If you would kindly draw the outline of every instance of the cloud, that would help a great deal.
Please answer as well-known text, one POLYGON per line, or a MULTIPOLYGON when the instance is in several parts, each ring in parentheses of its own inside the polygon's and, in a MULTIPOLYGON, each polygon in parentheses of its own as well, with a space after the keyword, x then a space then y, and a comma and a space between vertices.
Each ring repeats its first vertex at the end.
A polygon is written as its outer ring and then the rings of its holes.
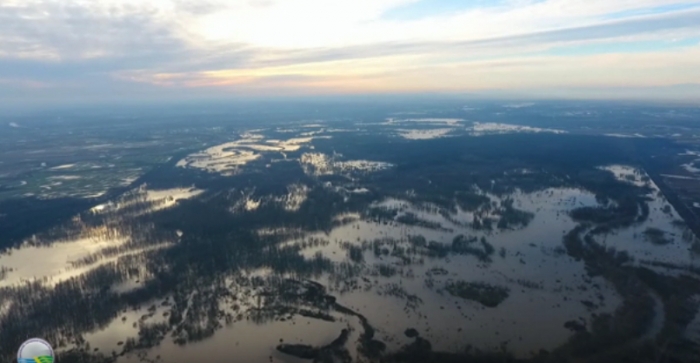
MULTIPOLYGON (((319 73, 325 68, 318 63, 340 63, 339 68, 329 72, 338 71, 343 67, 354 67, 355 71, 359 69, 386 67, 386 63, 392 64, 393 68, 402 67, 400 56, 410 66, 430 67, 435 65, 450 64, 471 59, 507 55, 520 55, 548 49, 568 44, 578 45, 582 42, 608 41, 633 36, 637 39, 646 34, 656 34, 661 31, 670 31, 689 28, 690 34, 700 35, 700 11, 686 12, 642 17, 630 20, 612 21, 582 27, 558 29, 534 33, 467 41, 449 42, 417 42, 387 43, 331 48, 281 50, 260 48, 249 48, 235 52, 218 54, 180 68, 189 78, 196 77, 191 73, 210 72, 206 77, 212 78, 214 72, 223 77, 229 75, 239 77, 244 73, 252 77, 261 73, 288 72, 284 67, 292 67, 294 72, 306 72, 319 73), (378 63, 374 58, 391 58, 384 64, 378 63), (356 62, 351 65, 348 61, 356 62)), ((171 68, 169 77, 174 78, 177 70, 171 68)), ((489 62, 494 67, 504 62, 489 62)))
POLYGON ((184 87, 203 89, 221 88, 228 90, 267 90, 302 92, 317 92, 321 90, 345 93, 356 93, 362 91, 400 93, 404 92, 441 91, 457 92, 462 91, 511 90, 576 88, 580 90, 601 88, 664 87, 684 83, 700 83, 700 69, 697 65, 700 54, 700 45, 662 53, 597 54, 577 57, 535 55, 482 60, 473 60, 441 64, 433 62, 416 62, 415 58, 366 59, 249 69, 237 69, 202 72, 153 74, 146 72, 134 75, 130 80, 172 88, 184 87))
POLYGON ((197 16, 202 16, 211 14, 225 9, 224 5, 220 3, 204 0, 173 0, 174 6, 177 12, 181 12, 188 15, 197 16))
POLYGON ((343 59, 371 57, 406 54, 460 53, 470 55, 464 52, 476 52, 482 50, 496 50, 515 47, 521 50, 534 46, 551 46, 569 42, 594 41, 641 35, 663 31, 691 28, 695 36, 700 36, 700 11, 694 10, 685 12, 642 17, 626 20, 604 22, 586 26, 557 29, 521 34, 463 41, 437 42, 398 42, 336 48, 319 49, 288 53, 290 56, 288 61, 293 63, 300 62, 329 61, 343 59))
POLYGON ((472 5, 464 9, 430 14, 416 19, 385 18, 384 13, 417 2, 413 0, 154 0, 146 2, 139 0, 4 0, 0 6, 0 81, 6 89, 1 94, 23 96, 38 89, 47 97, 63 97, 66 89, 75 94, 109 94, 109 90, 125 95, 162 90, 168 94, 186 94, 188 88, 252 90, 305 88, 309 90, 359 91, 446 90, 541 87, 587 86, 660 85, 675 82, 700 82, 695 69, 700 68, 696 47, 672 45, 672 40, 700 39, 700 4, 696 1, 656 0, 588 0, 503 0, 487 7, 472 5), (595 44, 623 44, 642 41, 659 49, 629 54, 610 46, 589 56, 551 56, 544 52, 554 48, 587 46, 595 53, 595 44), (619 60, 632 63, 625 68, 619 60))
POLYGON ((159 21, 158 9, 146 7, 136 7, 129 4, 106 4, 102 6, 88 6, 72 1, 31 0, 14 5, 4 6, 0 9, 0 54, 5 58, 15 58, 54 61, 67 61, 79 59, 95 59, 113 57, 146 58, 162 51, 172 52, 184 49, 185 43, 177 30, 159 21))

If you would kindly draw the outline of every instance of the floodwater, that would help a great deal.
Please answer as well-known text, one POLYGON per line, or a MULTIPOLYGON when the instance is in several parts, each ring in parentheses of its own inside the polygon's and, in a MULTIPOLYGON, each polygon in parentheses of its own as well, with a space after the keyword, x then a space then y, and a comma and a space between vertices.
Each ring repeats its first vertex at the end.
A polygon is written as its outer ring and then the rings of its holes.
POLYGON ((103 264, 116 261, 119 257, 142 254, 157 249, 170 247, 175 241, 152 241, 146 245, 128 245, 133 242, 132 236, 126 234, 116 226, 121 221, 137 214, 148 213, 172 207, 179 201, 196 197, 205 191, 192 188, 178 188, 163 190, 150 190, 144 185, 130 192, 128 198, 123 198, 91 208, 90 212, 96 214, 111 213, 111 217, 102 225, 91 227, 84 226, 77 215, 66 228, 74 238, 55 239, 45 236, 34 236, 28 239, 19 247, 0 254, 0 266, 7 270, 4 274, 4 278, 0 278, 0 287, 12 286, 31 281, 39 281, 52 286, 60 282, 82 274, 103 264), (131 215, 119 214, 120 209, 141 201, 153 203, 141 211, 131 215), (83 263, 85 259, 116 248, 124 248, 118 253, 110 253, 97 259, 91 263, 83 263))
POLYGON ((389 163, 365 160, 356 160, 344 161, 336 160, 336 158, 322 153, 303 153, 299 159, 299 163, 306 174, 315 176, 339 174, 340 175, 347 175, 354 172, 374 172, 386 169, 394 166, 389 163))
POLYGON ((0 255, 0 266, 11 269, 0 282, 0 287, 15 285, 27 281, 39 280, 54 284, 82 273, 83 269, 73 269, 71 263, 79 260, 103 249, 109 247, 117 247, 126 243, 129 238, 121 236, 106 236, 102 237, 85 238, 59 243, 49 247, 25 246, 0 255))
MULTIPOLYGON (((248 321, 237 322, 220 330, 212 337, 201 342, 189 343, 185 346, 177 346, 171 339, 167 339, 160 345, 148 351, 147 356, 152 359, 160 356, 162 362, 195 362, 205 360, 219 362, 231 361, 238 362, 285 362, 289 363, 308 362, 279 352, 275 349, 277 345, 282 343, 293 344, 304 344, 316 346, 326 345, 336 339, 346 324, 342 322, 328 322, 299 316, 283 322, 276 321, 261 325, 248 321)), ((138 351, 122 356, 117 362, 136 363, 142 361, 138 351)), ((114 328, 110 327, 103 334, 111 334, 114 328)), ((113 337, 105 341, 114 341, 113 337)))
MULTIPOLYGON (((435 241, 449 246, 453 238, 460 234, 483 237, 498 250, 505 248, 505 257, 494 256, 491 263, 482 262, 473 256, 424 257, 421 263, 405 263, 398 257, 375 255, 370 249, 363 252, 362 274, 369 282, 348 289, 346 281, 331 278, 322 281, 338 294, 340 302, 362 314, 375 324, 383 341, 395 349, 410 341, 402 335, 406 328, 415 328, 438 349, 459 350, 466 341, 479 348, 496 348, 504 344, 517 355, 526 356, 533 350, 553 348, 565 342, 571 332, 564 328, 564 323, 571 320, 590 322, 591 315, 614 311, 620 305, 620 297, 604 279, 588 277, 582 262, 576 262, 560 250, 563 235, 577 225, 567 214, 574 208, 599 205, 594 194, 576 189, 548 189, 530 194, 518 192, 506 197, 513 199, 515 208, 535 213, 534 220, 522 230, 478 232, 466 226, 473 219, 473 213, 459 210, 448 218, 437 212, 437 207, 416 206, 407 201, 388 199, 373 206, 398 211, 398 217, 411 213, 421 220, 439 224, 440 228, 427 228, 391 222, 387 224, 363 220, 358 215, 353 222, 335 229, 329 235, 321 234, 305 237, 327 240, 327 244, 307 248, 301 252, 309 259, 319 253, 337 263, 349 262, 347 243, 359 246, 378 239, 390 239, 397 246, 410 249, 409 236, 422 235, 428 241, 435 241), (477 303, 456 298, 440 288, 447 282, 456 280, 477 281, 507 287, 511 295, 497 308, 486 308, 477 303), (376 271, 387 264, 398 270, 395 276, 385 277, 376 271), (420 303, 409 303, 405 296, 416 296, 420 303), (441 269, 439 274, 431 274, 435 269, 441 269)), ((640 186, 651 187, 650 213, 647 222, 606 235, 601 243, 629 253, 639 265, 656 261, 690 265, 694 262, 686 240, 682 237, 687 229, 673 222, 681 219, 645 173, 627 166, 614 165, 601 168, 611 171, 621 180, 640 186), (655 245, 644 239, 643 232, 648 228, 656 228, 665 232, 672 242, 664 246, 655 245)), ((659 332, 664 320, 661 302, 656 296, 657 314, 646 335, 652 338, 659 332)), ((291 241, 287 244, 300 244, 304 241, 291 241)), ((500 198, 488 195, 494 202, 500 198)))
POLYGON ((427 129, 429 130, 421 129, 397 129, 400 136, 406 139, 415 140, 432 139, 436 138, 445 137, 450 133, 455 130, 451 128, 442 128, 438 129, 427 129))
MULTIPOLYGON (((643 261, 652 261, 676 264, 683 266, 688 266, 696 263, 694 257, 688 250, 688 240, 694 238, 687 227, 674 223, 674 221, 682 221, 682 218, 661 193, 658 187, 648 176, 644 171, 632 168, 628 166, 614 165, 605 167, 616 175, 619 180, 641 186, 648 186, 653 191, 648 195, 652 200, 647 203, 650 209, 647 221, 642 224, 636 224, 628 228, 614 231, 608 235, 604 236, 603 243, 607 246, 626 251, 638 262, 643 261), (644 232, 649 228, 655 228, 665 232, 667 239, 672 242, 667 245, 658 246, 651 243, 644 238, 644 232)), ((657 272, 667 273, 667 271, 657 270, 657 272)), ((646 266, 653 269, 653 266, 646 266)))
MULTIPOLYGON (((500 203, 507 199, 513 200, 513 207, 534 214, 534 218, 527 226, 510 230, 476 230, 469 226, 476 213, 459 209, 447 212, 434 205, 416 205, 407 200, 385 199, 369 208, 398 211, 394 221, 375 222, 355 213, 336 217, 349 222, 326 233, 319 232, 287 241, 283 245, 304 245, 300 253, 308 259, 320 254, 336 263, 355 267, 353 274, 334 270, 316 278, 340 304, 364 316, 376 330, 376 337, 393 351, 412 341, 403 335, 406 329, 413 328, 432 343, 434 350, 457 351, 463 349, 466 342, 479 349, 497 349, 503 346, 522 358, 540 349, 552 349, 564 343, 572 334, 563 324, 573 320, 590 325, 592 315, 613 312, 622 301, 612 286, 601 277, 588 277, 583 262, 572 259, 562 250, 562 237, 577 225, 567 214, 574 208, 599 205, 593 193, 573 188, 552 188, 532 193, 517 192, 501 197, 484 193, 492 202, 500 203), (441 257, 416 253, 412 240, 416 235, 448 247, 459 234, 484 239, 496 249, 489 262, 470 255, 447 254, 441 257), (455 281, 480 282, 507 288, 509 296, 495 308, 451 295, 444 287, 455 281), (410 214, 433 227, 400 224, 396 219, 410 214), (362 259, 350 259, 349 246, 362 247, 362 259), (371 246, 377 240, 381 253, 376 253, 371 246), (323 240, 322 244, 303 243, 312 239, 323 240)), ((295 315, 256 322, 254 301, 248 301, 235 309, 232 301, 222 301, 224 310, 237 317, 204 341, 178 346, 169 333, 161 344, 145 352, 130 352, 119 358, 119 362, 140 362, 146 356, 163 362, 207 359, 215 361, 241 361, 300 362, 296 358, 280 353, 274 348, 280 343, 322 345, 330 344, 346 327, 353 331, 347 347, 355 356, 357 339, 362 328, 357 318, 331 312, 335 322, 295 315)), ((652 261, 693 264, 684 227, 674 223, 680 218, 643 172, 626 166, 601 166, 626 182, 652 188, 649 218, 645 223, 605 235, 601 243, 629 253, 640 265, 652 261), (644 239, 643 232, 651 227, 665 231, 672 242, 666 245, 655 245, 644 239)), ((0 257, 0 265, 12 268, 0 283, 0 288, 34 278, 59 280, 73 261, 106 248, 124 245, 129 239, 116 233, 55 243, 49 247, 26 246, 0 257)), ((119 353, 126 338, 137 338, 140 325, 166 321, 169 310, 164 299, 157 299, 134 310, 123 311, 107 326, 84 335, 91 347, 104 354, 119 353)), ((358 161, 333 164, 324 154, 305 154, 305 163, 316 167, 308 173, 319 175, 339 169, 373 171, 391 166, 368 161, 358 161)), ((141 190, 147 201, 160 203, 152 210, 171 207, 181 199, 195 198, 203 192, 192 187, 159 191, 141 190)), ((299 210, 310 190, 305 185, 291 184, 287 195, 277 200, 289 211, 299 210)), ((143 285, 143 280, 131 279, 111 288, 120 294, 143 285)), ((209 161, 203 162, 198 155, 186 158, 186 166, 218 169, 209 161)), ((657 315, 646 336, 653 337, 664 323, 661 309, 657 309, 657 315)), ((297 147, 307 140, 292 139, 285 142, 267 140, 275 147, 297 147)), ((238 212, 256 210, 262 201, 248 198, 238 212)), ((119 210, 116 203, 93 207, 93 214, 119 210)), ((250 137, 251 150, 264 151, 262 138, 250 137)), ((698 317, 688 328, 688 337, 698 335, 698 317)), ((359 186, 353 192, 360 193, 368 190, 359 186)), ((219 154, 229 159, 239 154, 219 154)), ((215 159, 210 148, 206 156, 215 159)), ((220 146, 217 152, 229 153, 220 146)))
POLYGON ((562 236, 576 225, 566 213, 573 208, 597 204, 594 194, 575 189, 550 189, 531 194, 517 193, 510 195, 516 208, 536 213, 534 220, 523 230, 480 232, 463 226, 472 221, 472 214, 460 210, 448 219, 426 208, 419 208, 406 201, 389 199, 375 206, 396 209, 401 213, 411 212, 423 220, 440 223, 443 229, 432 229, 395 223, 387 224, 359 220, 335 229, 329 235, 319 234, 306 237, 329 240, 328 244, 302 250, 309 259, 319 252, 336 263, 349 262, 347 251, 341 246, 345 243, 360 245, 365 241, 388 238, 398 241, 398 246, 409 248, 408 236, 421 235, 428 239, 450 246, 454 237, 460 234, 484 237, 497 249, 505 248, 505 257, 494 255, 491 263, 480 262, 475 256, 451 255, 445 258, 423 257, 423 263, 405 265, 398 257, 374 255, 371 250, 364 252, 363 276, 370 282, 360 282, 360 287, 347 289, 347 279, 319 281, 329 285, 332 293, 337 294, 340 303, 364 315, 378 329, 378 336, 394 349, 411 342, 402 335, 405 329, 414 328, 433 343, 434 348, 451 351, 460 350, 465 342, 482 349, 496 349, 505 343, 512 352, 525 357, 533 350, 553 348, 565 342, 571 332, 564 328, 564 323, 571 320, 589 321, 592 313, 612 312, 620 303, 620 298, 610 285, 602 278, 588 278, 582 262, 577 262, 556 249, 561 246, 562 236), (509 288, 510 296, 497 308, 487 308, 476 302, 460 299, 442 290, 446 282, 458 280, 482 282, 509 288), (385 277, 377 273, 379 265, 392 266, 398 271, 395 276, 385 277), (411 303, 403 295, 416 296, 421 302, 411 303), (593 302, 597 308, 589 309, 581 301, 593 302), (440 268, 439 274, 430 272, 440 268))
POLYGON ((566 131, 554 129, 541 128, 519 125, 500 123, 486 122, 488 123, 474 122, 472 126, 469 129, 471 135, 476 136, 491 134, 520 133, 539 133, 546 132, 544 133, 564 134, 566 131))
POLYGON ((214 146, 200 152, 192 154, 181 160, 176 164, 178 167, 189 168, 202 169, 208 172, 217 173, 224 175, 233 175, 239 173, 241 168, 251 162, 261 158, 263 152, 275 152, 283 155, 287 152, 297 151, 315 139, 322 138, 331 138, 331 136, 311 136, 307 137, 291 138, 287 140, 266 139, 263 135, 251 133, 244 133, 235 141, 214 146))

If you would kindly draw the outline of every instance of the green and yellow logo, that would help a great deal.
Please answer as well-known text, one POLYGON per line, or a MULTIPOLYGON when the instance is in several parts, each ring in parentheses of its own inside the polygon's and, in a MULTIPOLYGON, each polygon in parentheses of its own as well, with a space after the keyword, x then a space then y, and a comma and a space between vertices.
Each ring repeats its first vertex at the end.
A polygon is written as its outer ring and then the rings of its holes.
POLYGON ((55 358, 54 352, 50 344, 42 339, 35 338, 25 341, 18 351, 17 359, 18 363, 53 363, 55 358))
POLYGON ((53 359, 54 360, 52 356, 36 356, 38 357, 28 358, 23 358, 19 360, 19 363, 53 363, 53 359))

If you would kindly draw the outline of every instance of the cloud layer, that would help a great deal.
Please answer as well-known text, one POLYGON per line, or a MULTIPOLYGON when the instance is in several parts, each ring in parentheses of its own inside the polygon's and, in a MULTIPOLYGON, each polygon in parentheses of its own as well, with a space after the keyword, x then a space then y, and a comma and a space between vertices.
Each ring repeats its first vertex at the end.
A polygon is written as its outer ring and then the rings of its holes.
MULTIPOLYGON (((139 97, 184 98, 196 91, 201 97, 217 95, 349 93, 500 90, 527 92, 531 90, 579 89, 577 96, 595 96, 593 90, 587 95, 585 89, 624 89, 700 85, 700 1, 660 0, 534 0, 468 1, 457 7, 445 0, 153 0, 0 0, 0 96, 13 102, 67 101, 84 98, 99 99, 139 97)), ((699 97, 694 92, 677 91, 673 98, 686 101, 699 97)), ((640 92, 622 92, 634 99, 640 92)))

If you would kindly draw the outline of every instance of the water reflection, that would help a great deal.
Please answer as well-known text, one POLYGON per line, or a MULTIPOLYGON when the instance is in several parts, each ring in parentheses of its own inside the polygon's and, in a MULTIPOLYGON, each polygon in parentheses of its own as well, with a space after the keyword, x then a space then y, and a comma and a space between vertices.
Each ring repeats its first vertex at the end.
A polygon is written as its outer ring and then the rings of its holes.
MULTIPOLYGON (((221 193, 230 197, 179 207, 178 200, 195 199, 205 192, 192 187, 153 191, 143 187, 79 216, 60 228, 37 236, 20 249, 0 257, 3 273, 0 311, 1 337, 9 341, 29 330, 37 331, 56 342, 57 351, 65 355, 88 354, 94 359, 117 356, 121 362, 194 360, 206 356, 215 361, 227 360, 296 362, 297 358, 279 351, 299 351, 362 359, 399 351, 409 345, 429 341, 433 350, 452 352, 463 351, 466 345, 489 351, 506 350, 523 359, 542 349, 554 351, 597 324, 601 316, 614 316, 633 302, 631 290, 643 296, 641 306, 652 313, 638 339, 653 338, 664 332, 668 317, 669 297, 624 286, 614 277, 642 265, 662 272, 664 264, 693 266, 686 229, 676 221, 680 218, 641 171, 617 166, 602 168, 615 174, 616 178, 637 193, 632 202, 575 187, 551 187, 528 193, 516 188, 508 193, 472 188, 447 205, 391 195, 379 197, 369 188, 345 198, 362 198, 355 206, 323 217, 313 216, 320 228, 266 217, 270 215, 292 216, 308 212, 309 203, 329 204, 320 198, 337 190, 326 185, 289 184, 285 194, 263 197, 254 195, 254 191, 221 193), (649 243, 642 234, 651 227, 661 230, 673 239, 668 245, 649 243), (33 327, 25 325, 34 308, 43 311, 33 327), (407 337, 406 330, 418 333, 420 338, 407 337), (33 268, 32 259, 46 262, 33 268), (599 217, 614 215, 613 223, 599 217), (494 303, 493 290, 501 295, 494 303)), ((650 285, 659 277, 642 275, 650 285)))
POLYGON ((301 253, 309 259, 320 254, 339 264, 361 261, 359 269, 350 269, 346 276, 325 276, 322 281, 339 294, 338 299, 378 324, 380 337, 395 350, 409 342, 402 334, 409 327, 416 328, 440 350, 452 351, 461 349, 466 341, 479 348, 497 348, 506 343, 509 349, 521 356, 528 356, 534 347, 551 349, 565 342, 572 332, 564 328, 564 322, 572 320, 589 320, 592 313, 612 312, 621 302, 613 288, 602 278, 588 278, 583 262, 576 262, 558 250, 564 232, 576 226, 566 213, 576 207, 598 205, 594 195, 578 189, 549 189, 535 193, 516 193, 502 197, 489 196, 497 204, 510 199, 517 208, 535 211, 535 219, 526 227, 516 230, 475 230, 471 224, 475 215, 483 211, 468 212, 458 209, 455 213, 442 211, 438 206, 415 205, 407 201, 387 199, 371 207, 396 211, 396 221, 380 222, 357 220, 335 229, 328 234, 321 233, 288 243, 304 247, 301 253), (445 291, 444 287, 448 282, 459 280, 478 281, 506 287, 511 291, 510 295, 497 309, 489 309, 476 302, 456 298, 445 291), (501 257, 494 257, 485 262, 474 256, 453 253, 450 246, 457 235, 469 235, 478 240, 483 237, 496 249, 505 249, 501 257), (415 245, 415 236, 421 236, 423 243, 431 240, 448 249, 443 255, 415 245), (407 225, 397 222, 406 212, 432 224, 407 225), (350 254, 352 246, 361 247, 362 257, 353 259, 350 254), (538 334, 532 334, 531 326, 538 326, 538 334), (441 274, 430 273, 440 268, 441 274), (581 301, 594 302, 588 306, 581 301), (387 307, 378 311, 375 306, 387 307))

